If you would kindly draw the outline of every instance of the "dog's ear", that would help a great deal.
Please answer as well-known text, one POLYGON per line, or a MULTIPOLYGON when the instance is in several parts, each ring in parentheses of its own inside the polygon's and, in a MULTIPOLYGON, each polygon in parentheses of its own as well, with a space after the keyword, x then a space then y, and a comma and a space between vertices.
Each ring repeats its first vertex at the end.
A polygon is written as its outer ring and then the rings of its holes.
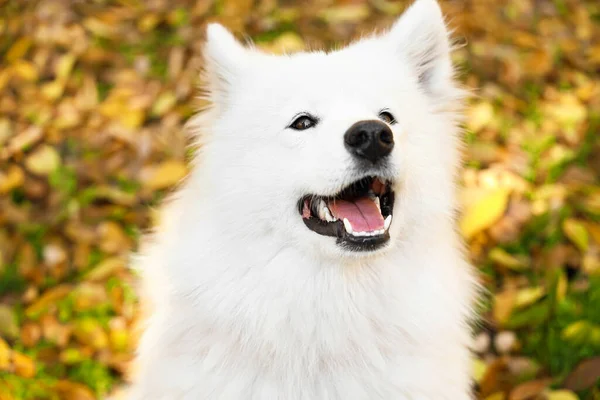
POLYGON ((429 94, 443 95, 445 90, 452 87, 453 70, 450 55, 451 47, 449 41, 448 33, 441 10, 436 0, 416 0, 394 25, 388 34, 388 38, 392 40, 397 52, 409 63, 417 75, 420 83, 429 94))
POLYGON ((212 23, 207 26, 206 37, 206 42, 204 46, 204 79, 209 99, 217 104, 224 101, 233 82, 240 75, 242 67, 246 65, 249 51, 240 43, 235 38, 226 28, 216 23, 212 23))

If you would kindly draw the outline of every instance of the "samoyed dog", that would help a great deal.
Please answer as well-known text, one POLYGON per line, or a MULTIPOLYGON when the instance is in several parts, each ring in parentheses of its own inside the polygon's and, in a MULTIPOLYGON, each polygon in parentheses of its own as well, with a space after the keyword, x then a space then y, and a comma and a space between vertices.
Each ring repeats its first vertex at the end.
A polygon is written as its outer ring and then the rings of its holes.
POLYGON ((143 273, 145 295, 151 299, 153 309, 138 350, 139 369, 129 398, 137 400, 214 399, 350 400, 401 399, 467 400, 471 398, 470 320, 476 284, 455 229, 455 182, 460 162, 459 114, 463 93, 453 79, 448 32, 436 0, 417 0, 387 32, 363 39, 337 51, 274 56, 240 43, 221 25, 208 25, 205 49, 207 93, 212 105, 191 123, 201 145, 193 171, 161 215, 162 224, 142 248, 137 264, 143 273))

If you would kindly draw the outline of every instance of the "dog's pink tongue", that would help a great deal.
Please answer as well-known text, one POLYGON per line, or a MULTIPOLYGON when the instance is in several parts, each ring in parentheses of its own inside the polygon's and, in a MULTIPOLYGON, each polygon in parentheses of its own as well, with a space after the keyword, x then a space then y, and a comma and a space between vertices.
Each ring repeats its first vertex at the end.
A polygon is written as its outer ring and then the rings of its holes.
POLYGON ((384 228, 384 220, 382 215, 374 201, 368 197, 362 197, 353 201, 337 200, 329 203, 328 207, 334 216, 342 221, 346 217, 352 226, 353 231, 360 232, 379 230, 384 228))

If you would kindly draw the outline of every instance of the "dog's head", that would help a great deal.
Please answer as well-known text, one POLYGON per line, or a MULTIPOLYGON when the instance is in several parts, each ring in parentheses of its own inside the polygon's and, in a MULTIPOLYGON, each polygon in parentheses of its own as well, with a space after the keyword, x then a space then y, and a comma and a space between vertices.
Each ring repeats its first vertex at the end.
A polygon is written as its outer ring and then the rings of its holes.
POLYGON ((415 227, 435 223, 452 215, 455 170, 458 162, 456 111, 461 93, 454 84, 448 36, 440 8, 434 0, 417 0, 387 33, 361 40, 339 51, 302 53, 283 56, 269 55, 241 44, 223 27, 212 23, 207 30, 205 77, 211 108, 199 117, 203 134, 202 167, 210 183, 207 189, 223 208, 222 224, 234 224, 236 229, 251 235, 269 235, 312 252, 321 251, 338 256, 374 255, 412 234, 415 227))

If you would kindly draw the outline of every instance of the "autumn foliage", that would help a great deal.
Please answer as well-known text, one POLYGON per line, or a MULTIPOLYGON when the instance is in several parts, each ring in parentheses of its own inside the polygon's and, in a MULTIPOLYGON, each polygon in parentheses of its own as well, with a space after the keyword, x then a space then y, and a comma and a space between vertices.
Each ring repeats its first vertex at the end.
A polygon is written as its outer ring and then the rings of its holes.
MULTIPOLYGON (((404 8, 407 2, 382 0, 96 0, 92 1, 0 0, 0 399, 95 399, 114 391, 135 372, 130 362, 138 335, 139 306, 134 290, 135 276, 126 268, 128 255, 136 248, 140 233, 152 226, 158 212, 153 206, 186 174, 191 153, 182 126, 202 103, 196 99, 205 23, 215 20, 254 40, 259 47, 275 52, 334 46, 375 28, 387 26, 404 8)), ((598 0, 440 0, 458 43, 454 57, 461 79, 472 94, 465 123, 465 168, 460 178, 463 211, 458 222, 487 293, 479 307, 484 319, 475 326, 474 375, 479 398, 491 400, 558 399, 600 399, 600 6, 598 0)))

